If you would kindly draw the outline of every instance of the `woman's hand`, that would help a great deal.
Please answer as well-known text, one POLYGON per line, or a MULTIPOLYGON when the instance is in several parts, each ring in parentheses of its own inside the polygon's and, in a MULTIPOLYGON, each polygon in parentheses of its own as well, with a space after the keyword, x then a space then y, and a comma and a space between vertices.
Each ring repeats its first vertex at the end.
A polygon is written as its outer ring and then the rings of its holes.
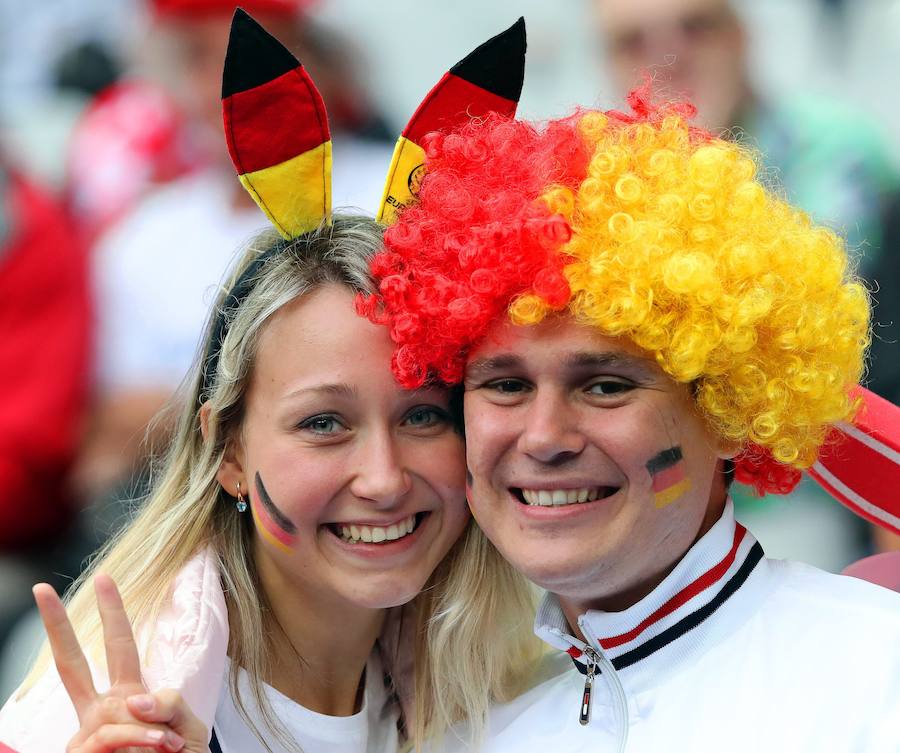
POLYGON ((73 703, 81 726, 67 746, 67 753, 110 753, 114 751, 208 753, 207 730, 177 692, 165 690, 149 694, 142 681, 139 656, 128 617, 115 584, 109 576, 99 574, 93 579, 103 630, 110 684, 110 691, 100 694, 94 687, 89 667, 62 603, 52 586, 40 583, 32 590, 45 627, 59 676, 73 703))

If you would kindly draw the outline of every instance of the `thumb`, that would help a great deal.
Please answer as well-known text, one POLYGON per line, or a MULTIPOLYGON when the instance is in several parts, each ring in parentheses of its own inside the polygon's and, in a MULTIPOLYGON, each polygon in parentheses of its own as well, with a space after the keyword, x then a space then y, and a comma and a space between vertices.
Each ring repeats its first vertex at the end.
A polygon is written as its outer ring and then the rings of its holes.
POLYGON ((162 690, 152 694, 141 694, 130 696, 125 700, 128 708, 134 716, 144 722, 166 724, 186 741, 182 753, 209 753, 209 731, 200 719, 195 715, 181 695, 176 690, 162 690))

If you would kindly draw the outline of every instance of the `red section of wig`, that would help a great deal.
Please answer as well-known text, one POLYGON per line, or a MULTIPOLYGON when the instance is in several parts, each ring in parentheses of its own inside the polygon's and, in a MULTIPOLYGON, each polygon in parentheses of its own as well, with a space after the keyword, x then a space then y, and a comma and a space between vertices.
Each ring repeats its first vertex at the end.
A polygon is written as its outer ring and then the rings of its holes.
POLYGON ((534 292, 555 308, 564 308, 571 293, 561 270, 568 259, 557 251, 572 236, 568 223, 536 199, 550 182, 576 187, 585 169, 587 155, 580 141, 571 137, 573 125, 564 120, 539 133, 532 125, 493 113, 480 122, 467 125, 459 133, 445 136, 435 133, 425 136, 426 174, 418 204, 403 211, 401 220, 386 231, 385 250, 374 259, 372 271, 379 284, 379 296, 359 300, 359 310, 377 322, 387 322, 396 345, 393 369, 401 384, 412 389, 434 379, 451 385, 461 381, 466 354, 482 337, 489 324, 506 315, 508 303, 521 294, 534 292))
POLYGON ((735 480, 752 487, 760 497, 768 493, 777 494, 788 494, 796 487, 801 478, 801 471, 791 466, 777 462, 768 450, 752 444, 735 458, 735 480))

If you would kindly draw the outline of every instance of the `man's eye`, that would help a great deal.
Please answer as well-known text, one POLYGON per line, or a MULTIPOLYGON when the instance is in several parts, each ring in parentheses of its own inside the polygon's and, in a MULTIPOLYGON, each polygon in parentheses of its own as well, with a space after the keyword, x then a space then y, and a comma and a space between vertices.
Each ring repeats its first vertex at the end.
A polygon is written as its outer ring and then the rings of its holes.
POLYGON ((611 395, 615 395, 627 392, 633 389, 635 386, 627 382, 606 379, 592 383, 588 388, 588 392, 594 395, 600 395, 604 396, 611 395))
POLYGON ((526 387, 523 382, 513 379, 500 379, 491 382, 485 385, 486 388, 503 394, 515 394, 524 391, 526 387))
POLYGON ((346 428, 335 416, 325 415, 321 415, 308 418, 299 424, 299 428, 309 431, 315 434, 326 435, 336 434, 346 428))

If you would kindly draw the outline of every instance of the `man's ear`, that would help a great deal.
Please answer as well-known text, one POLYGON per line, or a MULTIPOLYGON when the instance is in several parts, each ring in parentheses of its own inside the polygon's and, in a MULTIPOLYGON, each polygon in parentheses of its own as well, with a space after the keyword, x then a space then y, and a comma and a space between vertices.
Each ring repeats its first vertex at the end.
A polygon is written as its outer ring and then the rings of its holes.
MULTIPOLYGON (((226 492, 233 497, 238 497, 238 487, 245 496, 249 488, 244 468, 243 450, 238 438, 227 436, 224 455, 216 475, 217 480, 226 492)), ((201 432, 205 442, 209 437, 209 419, 211 411, 211 403, 207 401, 202 404, 199 414, 201 432)))

